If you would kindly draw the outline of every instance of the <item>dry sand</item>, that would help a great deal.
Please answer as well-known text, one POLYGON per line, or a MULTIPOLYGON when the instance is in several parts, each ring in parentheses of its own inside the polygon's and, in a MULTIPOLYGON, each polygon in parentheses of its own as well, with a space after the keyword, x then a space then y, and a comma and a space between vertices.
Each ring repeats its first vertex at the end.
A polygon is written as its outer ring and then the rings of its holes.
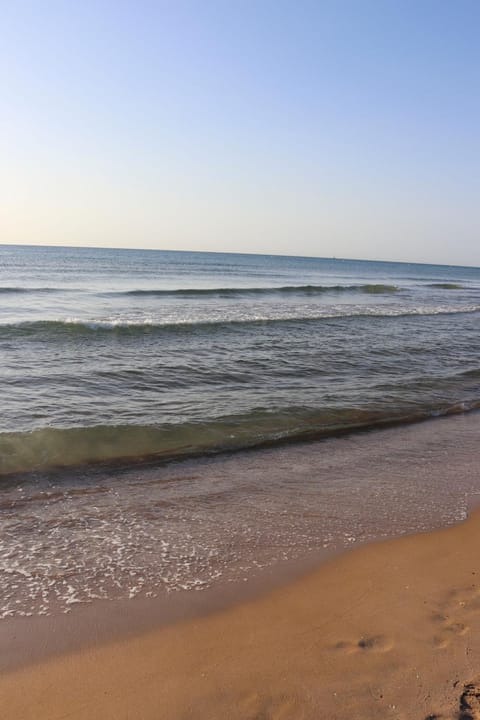
POLYGON ((4 720, 185 720, 189 719, 216 720, 376 719, 480 718, 480 700, 475 693, 480 672, 480 511, 476 511, 465 524, 448 529, 366 546, 331 561, 312 574, 262 598, 201 619, 158 630, 145 635, 52 659, 4 675, 0 681, 0 717, 4 720))

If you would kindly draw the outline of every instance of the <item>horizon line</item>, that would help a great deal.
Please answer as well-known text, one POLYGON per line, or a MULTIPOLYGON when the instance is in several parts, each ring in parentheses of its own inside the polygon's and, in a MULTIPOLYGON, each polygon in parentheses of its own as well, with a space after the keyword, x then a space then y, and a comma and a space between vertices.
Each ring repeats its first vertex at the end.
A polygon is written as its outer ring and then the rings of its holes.
POLYGON ((458 265, 454 263, 443 263, 422 261, 396 260, 327 256, 323 256, 276 253, 254 252, 225 251, 213 250, 194 250, 163 248, 141 247, 122 247, 87 245, 73 245, 22 243, 7 243, 0 241, 0 247, 7 247, 46 248, 53 249, 57 248, 66 249, 84 249, 121 251, 132 252, 138 251, 147 252, 170 252, 227 255, 243 255, 263 257, 294 258, 325 260, 343 262, 373 262, 387 264, 398 264, 428 266, 465 268, 470 269, 476 269, 480 270, 480 266, 476 265, 458 265))

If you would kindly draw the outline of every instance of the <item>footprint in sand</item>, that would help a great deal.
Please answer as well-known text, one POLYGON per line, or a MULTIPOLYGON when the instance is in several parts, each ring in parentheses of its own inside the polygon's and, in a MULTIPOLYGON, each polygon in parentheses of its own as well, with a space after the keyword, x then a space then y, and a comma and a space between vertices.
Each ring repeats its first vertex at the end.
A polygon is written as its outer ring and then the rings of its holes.
POLYGON ((458 720, 480 720, 480 684, 469 683, 464 686, 462 694, 460 698, 459 706, 458 720))
MULTIPOLYGON (((459 708, 454 717, 454 720, 480 720, 480 684, 477 684, 473 683, 468 683, 463 686, 463 691, 459 699, 459 708)), ((425 717, 424 720, 446 720, 447 716, 440 713, 432 713, 425 717)), ((448 718, 453 718, 449 713, 448 718)))
POLYGON ((443 606, 443 611, 447 614, 463 613, 472 614, 476 614, 480 612, 480 591, 476 584, 461 588, 455 588, 450 591, 443 606))
POLYGON ((455 637, 465 635, 469 630, 469 626, 459 622, 443 623, 442 631, 436 635, 433 640, 434 646, 439 649, 447 648, 455 637))
POLYGON ((366 636, 361 638, 357 641, 340 641, 333 647, 337 651, 341 651, 347 654, 362 652, 377 652, 381 653, 390 650, 393 646, 393 642, 381 634, 376 636, 366 636))
POLYGON ((304 716, 304 708, 297 698, 292 696, 284 696, 274 697, 266 695, 260 695, 257 693, 251 693, 244 697, 239 703, 242 710, 242 714, 245 720, 303 720, 304 716))
POLYGON ((469 630, 469 626, 466 620, 473 619, 473 615, 480 611, 480 594, 475 586, 461 589, 453 589, 448 595, 445 601, 431 617, 434 623, 439 625, 439 630, 435 635, 433 639, 433 643, 436 648, 441 649, 448 647, 456 637, 465 635, 469 630))

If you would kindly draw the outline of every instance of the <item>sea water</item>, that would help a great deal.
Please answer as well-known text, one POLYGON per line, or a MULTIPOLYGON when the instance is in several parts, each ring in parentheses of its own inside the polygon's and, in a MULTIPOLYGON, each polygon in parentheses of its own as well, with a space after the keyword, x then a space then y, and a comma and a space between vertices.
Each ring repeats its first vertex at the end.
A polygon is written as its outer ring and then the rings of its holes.
MULTIPOLYGON (((294 557, 303 551, 375 535, 373 518, 385 511, 384 534, 399 515, 398 532, 418 529, 429 508, 435 513, 430 484, 424 505, 417 476, 416 493, 393 473, 385 489, 376 470, 365 466, 362 480, 349 459, 348 483, 335 440, 306 451, 301 443, 377 428, 474 410, 480 405, 480 364, 478 341, 480 310, 480 270, 475 268, 294 257, 106 249, 0 246, 0 468, 2 528, 0 554, 4 615, 48 613, 54 605, 66 611, 78 601, 204 587, 219 577, 239 578, 248 568, 294 557), (363 524, 351 520, 355 503, 363 509, 363 524)), ((457 499, 444 515, 454 520, 464 512, 457 499)))

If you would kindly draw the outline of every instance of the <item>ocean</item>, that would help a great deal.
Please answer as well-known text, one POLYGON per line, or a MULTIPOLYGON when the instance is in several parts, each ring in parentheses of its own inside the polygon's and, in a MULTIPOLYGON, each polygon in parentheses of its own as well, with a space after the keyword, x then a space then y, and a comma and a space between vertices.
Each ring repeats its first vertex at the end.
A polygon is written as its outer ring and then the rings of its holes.
MULTIPOLYGON (((282 558, 293 559, 305 548, 322 548, 376 533, 352 523, 352 503, 359 503, 360 474, 350 462, 349 482, 326 483, 326 457, 341 463, 349 443, 366 443, 359 431, 391 432, 392 425, 403 425, 412 443, 417 421, 465 413, 480 407, 480 268, 298 257, 163 251, 17 246, 0 246, 0 339, 1 377, 0 454, 2 533, 0 540, 2 616, 44 614, 97 598, 155 596, 161 587, 167 590, 200 588, 231 572, 232 578, 282 558), (305 460, 305 443, 325 442, 313 446, 325 480, 312 484, 312 460, 305 460), (348 500, 338 522, 327 522, 343 493, 348 500)), ((429 511, 411 488, 398 505, 398 483, 384 492, 399 518, 399 532, 414 530, 429 511)), ((451 520, 464 511, 457 505, 444 511, 451 520)), ((386 503, 383 530, 388 535, 388 516, 386 503)), ((329 478, 346 475, 331 470, 329 478)))
POLYGON ((205 253, 4 246, 0 248, 0 349, 2 360, 1 472, 5 473, 100 460, 157 455, 170 458, 295 439, 317 437, 347 429, 427 416, 476 406, 480 399, 478 336, 480 313, 480 269, 327 259, 205 253))

